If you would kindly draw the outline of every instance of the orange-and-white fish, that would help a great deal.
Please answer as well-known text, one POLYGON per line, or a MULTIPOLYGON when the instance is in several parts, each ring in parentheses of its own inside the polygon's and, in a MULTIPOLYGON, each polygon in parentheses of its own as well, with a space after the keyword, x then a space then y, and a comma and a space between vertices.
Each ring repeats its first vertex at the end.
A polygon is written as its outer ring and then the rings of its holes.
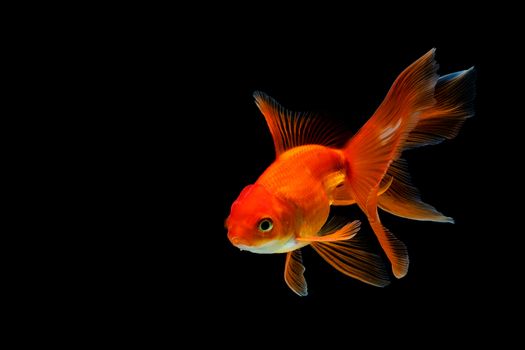
POLYGON ((390 281, 379 257, 369 252, 356 235, 360 227, 360 221, 344 222, 329 219, 330 206, 357 204, 366 215, 369 223, 392 266, 393 273, 398 279, 406 275, 409 263, 406 246, 382 225, 378 213, 378 208, 398 216, 411 219, 453 223, 453 219, 443 215, 432 206, 421 201, 418 190, 410 183, 401 155, 402 151, 415 147, 436 144, 456 136, 465 119, 473 115, 474 84, 475 74, 473 68, 442 76, 437 75, 438 66, 434 59, 434 48, 412 64, 399 75, 384 100, 364 126, 340 148, 335 147, 343 132, 324 120, 309 115, 287 111, 274 100, 261 92, 254 92, 256 103, 266 120, 274 141, 276 158, 255 183, 245 187, 232 206, 226 225, 230 242, 240 249, 256 253, 286 253, 284 277, 287 284, 297 295, 308 295, 300 248, 310 245, 329 263, 340 272, 375 286, 386 286, 390 281))

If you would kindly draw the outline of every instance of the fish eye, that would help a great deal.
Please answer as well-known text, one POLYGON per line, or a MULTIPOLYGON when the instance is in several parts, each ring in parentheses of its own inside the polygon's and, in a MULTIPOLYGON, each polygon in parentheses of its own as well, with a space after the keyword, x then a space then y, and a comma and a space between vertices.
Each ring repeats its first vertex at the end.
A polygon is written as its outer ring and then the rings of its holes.
POLYGON ((261 232, 268 232, 272 230, 273 228, 273 221, 269 218, 264 218, 260 220, 258 224, 258 230, 261 232))

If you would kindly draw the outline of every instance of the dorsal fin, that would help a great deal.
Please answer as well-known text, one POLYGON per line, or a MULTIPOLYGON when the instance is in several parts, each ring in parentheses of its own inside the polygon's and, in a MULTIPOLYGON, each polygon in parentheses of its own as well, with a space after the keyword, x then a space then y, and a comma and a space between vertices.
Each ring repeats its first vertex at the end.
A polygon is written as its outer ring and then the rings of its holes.
POLYGON ((298 146, 312 144, 322 145, 330 147, 336 147, 342 145, 348 139, 348 135, 342 127, 333 122, 322 119, 308 113, 294 112, 288 110, 284 108, 274 99, 262 92, 256 91, 253 95, 257 105, 264 116, 273 138, 276 154, 278 156, 287 150, 298 146))

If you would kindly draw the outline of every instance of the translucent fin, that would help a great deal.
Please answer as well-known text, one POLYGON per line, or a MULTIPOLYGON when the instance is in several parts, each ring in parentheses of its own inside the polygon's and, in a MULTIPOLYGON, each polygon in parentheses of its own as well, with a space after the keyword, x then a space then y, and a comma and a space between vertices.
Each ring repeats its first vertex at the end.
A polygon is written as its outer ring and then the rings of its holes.
POLYGON ((356 202, 351 196, 348 190, 345 186, 342 186, 334 191, 332 200, 331 205, 338 206, 346 206, 355 204, 356 202))
POLYGON ((287 253, 285 265, 284 277, 286 283, 289 287, 293 291, 300 296, 305 296, 308 294, 307 289, 307 284, 304 275, 305 268, 302 263, 302 256, 301 251, 298 249, 287 253))
POLYGON ((343 186, 345 181, 346 175, 344 171, 336 171, 332 173, 327 175, 326 175, 323 181, 323 183, 327 193, 331 193, 337 189, 343 186))
POLYGON ((409 263, 409 258, 407 249, 404 243, 399 240, 381 224, 377 209, 377 204, 378 196, 373 192, 371 192, 367 205, 367 213, 370 224, 380 244, 392 265, 392 271, 396 278, 401 278, 405 276, 408 271, 409 263))
POLYGON ((338 171, 325 177, 324 183, 326 191, 328 194, 332 205, 339 205, 339 206, 355 204, 355 200, 351 196, 350 192, 346 186, 345 183, 346 174, 342 171, 338 171))
POLYGON ((367 251, 366 247, 359 240, 359 235, 350 240, 334 242, 313 242, 311 245, 320 256, 332 266, 339 271, 346 275, 372 285, 376 286, 383 287, 389 284, 388 274, 380 257, 367 251))
POLYGON ((324 226, 321 232, 319 232, 319 236, 312 237, 296 238, 297 241, 308 242, 331 242, 344 240, 348 240, 352 238, 356 235, 360 228, 361 224, 359 220, 355 220, 355 221, 348 223, 341 227, 338 223, 330 224, 324 226))
POLYGON ((370 119, 349 142, 344 151, 348 161, 348 177, 353 196, 361 208, 365 207, 367 199, 372 189, 378 186, 392 161, 400 154, 401 148, 408 134, 417 125, 418 117, 422 110, 433 105, 434 86, 437 79, 437 65, 434 60, 434 49, 425 55, 410 66, 397 78, 382 104, 370 119))
POLYGON ((396 80, 382 103, 371 118, 349 142, 343 151, 347 160, 347 182, 351 195, 366 214, 384 250, 391 262, 394 273, 397 277, 405 276, 408 265, 408 258, 404 245, 396 240, 393 236, 383 229, 377 214, 377 199, 380 184, 390 165, 400 154, 409 132, 413 130, 417 123, 420 113, 434 105, 434 87, 438 77, 436 73, 438 67, 434 59, 435 50, 431 50, 403 71, 396 80))
MULTIPOLYGON (((403 159, 399 159, 390 166, 386 176, 390 175, 391 183, 386 192, 378 197, 378 205, 381 209, 398 216, 414 220, 441 222, 454 223, 453 219, 444 215, 438 211, 432 206, 422 201, 418 189, 411 184, 410 176, 407 170, 406 163, 403 159)), ((383 188, 386 179, 380 184, 383 188)))
MULTIPOLYGON (((355 204, 356 202, 352 197, 346 185, 343 184, 334 189, 332 196, 333 196, 332 200, 331 205, 338 206, 345 206, 355 204)), ((378 194, 380 196, 386 192, 391 185, 393 181, 393 177, 386 175, 381 183, 381 185, 378 194)))
POLYGON ((439 143, 446 139, 451 139, 455 137, 466 119, 474 115, 475 79, 475 72, 474 67, 470 69, 453 73, 440 77, 437 82, 434 95, 436 103, 433 107, 423 112, 418 119, 420 119, 413 131, 411 131, 405 144, 404 149, 408 149, 427 145, 431 145, 439 143))
POLYGON ((378 191, 378 196, 380 196, 382 195, 389 189, 393 182, 393 177, 387 174, 383 179, 381 182, 380 187, 378 191))
POLYGON ((273 140, 277 156, 294 147, 310 144, 316 144, 331 147, 335 147, 340 145, 346 141, 348 135, 345 130, 334 123, 314 116, 306 113, 300 113, 288 111, 272 98, 265 94, 257 91, 253 95, 257 105, 264 116, 273 138, 273 140))

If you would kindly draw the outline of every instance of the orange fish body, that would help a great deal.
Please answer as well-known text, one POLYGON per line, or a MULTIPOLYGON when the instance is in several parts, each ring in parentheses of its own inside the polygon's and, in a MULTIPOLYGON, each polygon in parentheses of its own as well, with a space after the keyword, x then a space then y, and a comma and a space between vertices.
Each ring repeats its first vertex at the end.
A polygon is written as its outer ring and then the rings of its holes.
MULTIPOLYGON (((292 251, 309 243, 302 241, 297 241, 298 238, 316 237, 325 223, 328 217, 332 200, 332 192, 326 180, 333 174, 341 171, 344 165, 342 153, 337 150, 318 145, 307 145, 293 148, 284 153, 266 170, 249 190, 260 194, 249 196, 257 200, 254 206, 261 207, 262 198, 273 197, 272 203, 271 208, 265 208, 266 212, 260 213, 261 218, 279 216, 284 210, 287 214, 285 219, 271 221, 281 222, 286 228, 272 228, 276 235, 271 238, 274 243, 271 250, 256 247, 251 250, 260 253, 282 253, 292 251), (268 211, 273 210, 273 215, 268 211)), ((240 231, 230 230, 229 237, 242 245, 243 236, 240 231)), ((246 208, 245 196, 241 196, 240 203, 235 203, 234 208, 240 204, 252 214, 254 208, 246 208)), ((235 216, 229 218, 228 222, 235 219, 235 216)), ((237 210, 232 210, 232 214, 237 214, 237 210)), ((248 231, 246 239, 251 239, 248 231)), ((244 247, 249 250, 248 246, 244 247)))
POLYGON ((300 248, 310 245, 332 266, 347 275, 376 286, 386 286, 390 281, 379 257, 367 251, 356 235, 360 225, 359 221, 329 220, 330 206, 335 205, 348 205, 357 204, 366 215, 369 223, 392 265, 392 271, 397 278, 403 277, 408 271, 408 255, 405 245, 381 224, 377 208, 405 218, 441 222, 454 222, 429 205, 421 201, 418 190, 410 184, 400 153, 407 149, 437 143, 455 136, 465 119, 473 115, 472 106, 474 95, 474 69, 438 77, 433 49, 405 70, 396 80, 383 102, 365 125, 339 149, 342 134, 338 128, 319 118, 287 111, 271 98, 259 92, 254 94, 258 106, 265 118, 273 137, 277 158, 264 172, 254 184, 246 187, 233 204, 226 224, 230 241, 241 249, 257 253, 286 253, 285 280, 289 287, 299 295, 307 295, 307 290, 300 248))
POLYGON ((295 204, 295 218, 303 218, 300 220, 296 220, 293 232, 294 237, 299 238, 316 237, 327 220, 333 198, 333 189, 328 180, 334 174, 338 173, 344 168, 344 159, 341 152, 324 146, 314 145, 307 145, 294 148, 282 154, 261 176, 256 183, 263 186, 276 195, 285 198, 295 204))

